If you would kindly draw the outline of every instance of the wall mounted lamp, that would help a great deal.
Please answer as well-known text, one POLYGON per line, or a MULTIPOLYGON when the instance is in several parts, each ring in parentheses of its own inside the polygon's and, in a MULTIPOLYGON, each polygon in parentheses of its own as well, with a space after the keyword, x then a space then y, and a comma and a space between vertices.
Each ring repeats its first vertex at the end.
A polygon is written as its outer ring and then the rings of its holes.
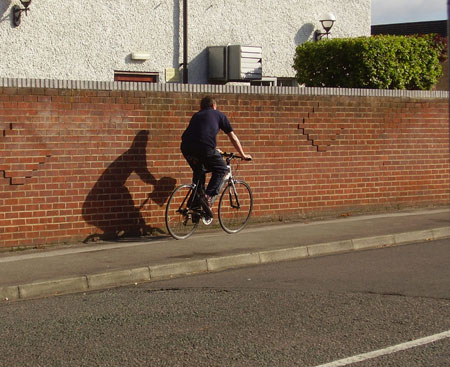
POLYGON ((29 9, 28 8, 31 3, 32 0, 20 0, 22 7, 18 5, 13 6, 12 10, 13 14, 13 23, 15 27, 19 26, 21 23, 21 19, 23 11, 27 15, 29 9))
POLYGON ((329 37, 331 28, 332 28, 336 20, 336 18, 333 13, 326 13, 320 20, 320 22, 325 32, 321 32, 317 29, 314 33, 314 40, 317 41, 321 40, 324 36, 329 37))

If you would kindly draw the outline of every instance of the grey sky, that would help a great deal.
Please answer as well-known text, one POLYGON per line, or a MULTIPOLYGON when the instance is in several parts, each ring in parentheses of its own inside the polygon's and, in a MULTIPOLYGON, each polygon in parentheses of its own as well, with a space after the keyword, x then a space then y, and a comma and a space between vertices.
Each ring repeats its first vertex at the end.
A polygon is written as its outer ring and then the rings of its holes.
POLYGON ((372 14, 372 25, 381 24, 398 23, 424 21, 437 20, 442 20, 447 19, 447 0, 371 0, 372 14))

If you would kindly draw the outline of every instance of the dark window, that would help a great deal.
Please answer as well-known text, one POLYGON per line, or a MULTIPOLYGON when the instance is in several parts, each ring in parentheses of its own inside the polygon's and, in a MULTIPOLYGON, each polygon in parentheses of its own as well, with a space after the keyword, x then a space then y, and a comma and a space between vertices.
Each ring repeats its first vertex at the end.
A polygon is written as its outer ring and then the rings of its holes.
POLYGON ((157 83, 158 81, 158 73, 138 72, 116 71, 114 73, 114 81, 123 82, 138 82, 153 83, 157 83))
POLYGON ((277 81, 277 86, 292 87, 297 87, 299 86, 297 80, 294 78, 282 77, 284 78, 278 78, 277 81))

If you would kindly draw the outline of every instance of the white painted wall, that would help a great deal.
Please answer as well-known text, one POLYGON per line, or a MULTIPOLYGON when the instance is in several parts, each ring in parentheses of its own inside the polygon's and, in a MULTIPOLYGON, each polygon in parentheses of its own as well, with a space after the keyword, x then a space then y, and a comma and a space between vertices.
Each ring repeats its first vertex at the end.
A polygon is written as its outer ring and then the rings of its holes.
MULTIPOLYGON (((113 81, 114 70, 158 72, 161 82, 165 82, 165 68, 177 68, 183 61, 183 43, 182 0, 33 0, 28 15, 23 17, 20 27, 13 27, 11 9, 19 0, 0 0, 0 77, 49 79, 113 81), (151 53, 151 58, 144 62, 131 61, 130 53, 141 50, 151 53)), ((320 15, 332 11, 338 19, 332 31, 333 37, 370 36, 370 0, 188 0, 189 26, 189 83, 207 83, 207 46, 237 44, 261 46, 263 50, 263 72, 264 76, 294 77, 293 60, 296 45, 311 40, 315 29, 321 29, 319 21, 320 15)))

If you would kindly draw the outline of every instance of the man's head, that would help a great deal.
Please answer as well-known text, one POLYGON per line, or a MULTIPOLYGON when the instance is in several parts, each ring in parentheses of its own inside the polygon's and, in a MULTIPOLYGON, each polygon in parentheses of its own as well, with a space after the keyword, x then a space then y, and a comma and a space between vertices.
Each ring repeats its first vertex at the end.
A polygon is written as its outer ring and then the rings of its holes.
POLYGON ((203 110, 209 108, 217 109, 216 108, 216 101, 213 97, 209 96, 207 96, 201 99, 200 108, 203 110))

